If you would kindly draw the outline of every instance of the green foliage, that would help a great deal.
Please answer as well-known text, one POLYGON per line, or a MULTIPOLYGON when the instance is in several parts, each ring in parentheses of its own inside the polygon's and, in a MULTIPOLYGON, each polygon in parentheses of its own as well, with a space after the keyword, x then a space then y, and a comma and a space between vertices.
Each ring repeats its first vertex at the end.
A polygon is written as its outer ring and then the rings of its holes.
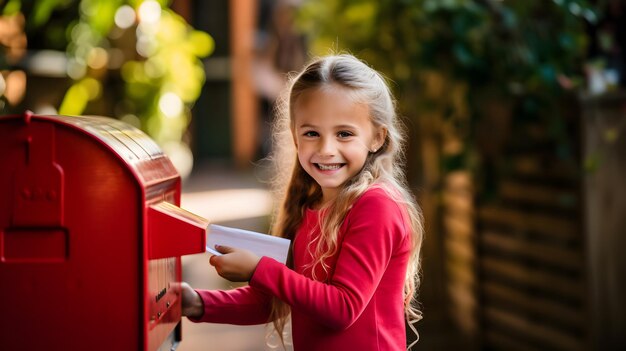
POLYGON ((205 79, 201 58, 211 55, 214 47, 214 41, 208 34, 191 28, 184 19, 176 14, 167 7, 169 2, 165 0, 46 0, 29 1, 11 0, 2 7, 4 15, 23 13, 26 20, 26 30, 30 48, 34 44, 36 49, 64 49, 68 59, 67 74, 73 81, 58 109, 60 114, 77 115, 85 113, 91 105, 97 105, 104 95, 104 89, 123 90, 112 92, 115 116, 140 127, 162 145, 172 142, 178 143, 182 140, 190 119, 190 108, 199 96, 205 79), (120 78, 123 83, 122 87, 116 86, 120 78))
POLYGON ((300 16, 301 27, 314 38, 313 51, 320 54, 332 47, 345 48, 360 55, 377 67, 382 67, 394 80, 402 82, 415 78, 425 68, 438 70, 454 78, 480 84, 495 82, 507 85, 517 83, 522 88, 536 89, 557 86, 557 74, 573 75, 579 73, 580 63, 586 45, 584 20, 594 20, 596 15, 591 9, 587 1, 570 1, 564 0, 549 2, 542 0, 515 1, 439 0, 384 0, 380 1, 324 0, 307 2, 303 7, 300 16))
MULTIPOLYGON (((299 14, 299 23, 302 30, 311 36, 313 54, 327 54, 330 48, 334 51, 347 50, 357 55, 388 76, 395 84, 403 114, 416 120, 420 118, 441 117, 464 141, 463 147, 451 153, 455 161, 448 164, 467 166, 474 158, 469 154, 475 142, 474 124, 485 112, 482 106, 486 101, 515 104, 514 118, 552 118, 558 126, 560 117, 556 102, 565 91, 580 86, 587 42, 584 22, 594 22, 597 16, 587 0, 504 0, 318 0, 305 2, 299 14), (458 163, 459 153, 464 154, 465 163, 458 163)), ((555 134, 563 133, 564 128, 554 127, 555 134)))

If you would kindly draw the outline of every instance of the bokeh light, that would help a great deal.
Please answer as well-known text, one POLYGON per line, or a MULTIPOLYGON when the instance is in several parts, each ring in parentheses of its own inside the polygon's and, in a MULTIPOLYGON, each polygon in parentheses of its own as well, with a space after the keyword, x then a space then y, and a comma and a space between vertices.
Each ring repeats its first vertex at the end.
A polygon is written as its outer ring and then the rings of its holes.
POLYGON ((155 1, 149 0, 143 2, 140 6, 138 10, 138 16, 140 21, 146 23, 154 24, 158 22, 161 16, 161 7, 159 3, 155 1))
POLYGON ((136 17, 134 9, 128 5, 123 5, 116 11, 114 19, 115 23, 119 28, 126 29, 130 27, 135 23, 136 17))
POLYGON ((179 96, 171 92, 167 92, 160 97, 158 105, 160 110, 165 116, 169 118, 173 118, 180 115, 183 111, 184 105, 182 101, 179 96))

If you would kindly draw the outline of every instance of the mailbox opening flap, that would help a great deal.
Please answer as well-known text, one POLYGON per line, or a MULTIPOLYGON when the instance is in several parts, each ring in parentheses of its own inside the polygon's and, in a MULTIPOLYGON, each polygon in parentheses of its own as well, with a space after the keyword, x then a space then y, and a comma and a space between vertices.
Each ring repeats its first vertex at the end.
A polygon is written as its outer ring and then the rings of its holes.
POLYGON ((148 259, 154 259, 186 255, 205 252, 206 237, 209 221, 170 203, 166 202, 160 202, 149 206, 147 215, 148 223, 149 250, 148 259))

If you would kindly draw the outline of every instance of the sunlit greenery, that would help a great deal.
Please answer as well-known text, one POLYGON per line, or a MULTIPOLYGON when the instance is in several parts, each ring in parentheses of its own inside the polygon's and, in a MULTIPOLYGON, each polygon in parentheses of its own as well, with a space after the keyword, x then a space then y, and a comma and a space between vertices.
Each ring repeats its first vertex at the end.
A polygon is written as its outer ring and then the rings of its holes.
POLYGON ((205 80, 204 70, 201 59, 211 54, 215 44, 209 34, 194 29, 181 17, 168 8, 169 0, 48 0, 28 1, 12 0, 2 5, 3 16, 23 14, 26 24, 24 29, 28 37, 30 50, 37 49, 65 50, 67 57, 67 76, 73 81, 57 109, 60 114, 77 115, 99 110, 89 106, 97 106, 102 99, 106 89, 113 89, 107 103, 113 103, 113 116, 138 126, 144 130, 159 143, 167 148, 168 143, 180 143, 190 121, 190 109, 199 96, 205 80))
POLYGON ((431 118, 444 125, 439 128, 457 135, 463 143, 443 143, 447 159, 443 168, 470 167, 475 160, 472 151, 477 139, 473 124, 487 113, 486 109, 495 106, 501 109, 516 110, 515 118, 547 118, 552 131, 557 138, 565 133, 558 107, 559 99, 565 92, 581 86, 587 41, 585 22, 595 22, 597 15, 587 0, 515 0, 311 0, 305 2, 299 15, 300 28, 311 36, 314 54, 325 54, 332 50, 336 51, 347 50, 363 58, 390 78, 399 96, 402 113, 415 121, 431 118))

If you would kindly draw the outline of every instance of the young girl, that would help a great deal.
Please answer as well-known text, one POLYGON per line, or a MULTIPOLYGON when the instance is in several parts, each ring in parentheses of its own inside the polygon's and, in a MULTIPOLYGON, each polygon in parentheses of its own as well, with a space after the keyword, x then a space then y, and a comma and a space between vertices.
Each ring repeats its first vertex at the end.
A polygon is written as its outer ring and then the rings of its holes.
POLYGON ((335 55, 314 60, 292 79, 277 125, 289 134, 288 146, 280 145, 278 151, 292 150, 290 158, 291 172, 272 234, 292 239, 292 252, 287 266, 267 257, 258 257, 249 251, 225 247, 216 247, 224 256, 211 256, 210 262, 221 276, 232 281, 249 281, 248 286, 226 291, 194 290, 183 282, 183 314, 195 321, 244 325, 273 322, 281 339, 286 320, 291 314, 293 350, 402 350, 406 348, 405 318, 415 333, 412 323, 422 318, 414 300, 419 282, 419 258, 423 232, 421 212, 406 187, 401 167, 402 137, 393 99, 383 78, 367 65, 350 55, 335 55))

